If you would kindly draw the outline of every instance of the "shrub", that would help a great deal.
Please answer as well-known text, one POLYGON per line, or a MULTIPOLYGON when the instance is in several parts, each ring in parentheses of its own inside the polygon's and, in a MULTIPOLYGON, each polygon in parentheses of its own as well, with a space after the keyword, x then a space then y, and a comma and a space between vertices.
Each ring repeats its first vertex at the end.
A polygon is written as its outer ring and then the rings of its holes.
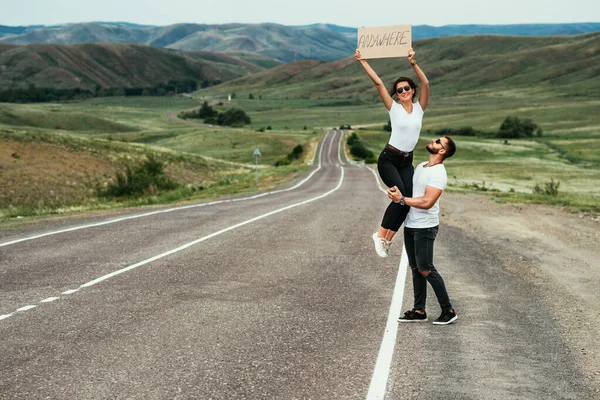
POLYGON ((350 147, 351 146, 355 143, 359 141, 359 138, 355 131, 350 136, 349 135, 347 139, 347 143, 350 147))
POLYGON ((503 138, 512 138, 533 137, 536 131, 541 137, 541 128, 530 119, 529 118, 523 119, 516 117, 507 116, 501 125, 496 137, 503 138))
POLYGON ((373 153, 365 147, 363 143, 359 141, 353 143, 350 147, 350 154, 358 158, 364 159, 371 158, 373 157, 373 153))
POLYGON ((435 131, 436 135, 440 137, 449 136, 476 136, 477 132, 474 128, 466 126, 468 127, 454 128, 442 128, 435 131))
POLYGON ((232 108, 220 114, 217 117, 217 125, 236 126, 242 126, 251 123, 251 119, 242 109, 236 108, 232 108))
POLYGON ((300 156, 304 151, 304 150, 303 146, 299 144, 300 145, 295 146, 292 151, 293 152, 289 153, 288 157, 294 159, 298 159, 300 156))
POLYGON ((548 182, 544 183, 544 187, 543 188, 538 184, 536 184, 533 190, 534 194, 554 196, 554 197, 558 196, 558 190, 560 185, 560 181, 554 181, 552 177, 550 182, 548 182))
POLYGON ((364 159, 366 163, 372 163, 376 162, 376 160, 373 153, 369 150, 366 147, 360 140, 355 131, 347 138, 347 143, 350 148, 350 154, 357 158, 364 159))
POLYGON ((295 146, 290 153, 288 153, 286 157, 278 160, 274 163, 274 166, 278 166, 289 165, 295 160, 300 158, 300 157, 304 151, 304 150, 303 146, 299 144, 299 145, 295 146))
POLYGON ((164 164, 151 154, 147 154, 147 159, 142 162, 142 164, 134 168, 128 165, 125 167, 125 171, 118 171, 115 176, 115 182, 109 185, 103 192, 99 193, 102 196, 115 197, 119 197, 148 194, 156 194, 161 190, 171 190, 177 188, 179 184, 165 175, 164 174, 164 164))

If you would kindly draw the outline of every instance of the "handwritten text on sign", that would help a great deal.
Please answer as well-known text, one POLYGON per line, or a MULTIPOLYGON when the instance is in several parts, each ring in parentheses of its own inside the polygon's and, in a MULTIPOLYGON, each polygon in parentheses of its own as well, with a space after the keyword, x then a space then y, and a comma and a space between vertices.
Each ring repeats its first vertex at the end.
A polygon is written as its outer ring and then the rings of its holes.
POLYGON ((404 57, 408 55, 408 51, 412 46, 412 33, 410 25, 400 25, 396 26, 369 28, 358 28, 358 45, 357 47, 360 51, 363 58, 368 59, 375 58, 404 57))

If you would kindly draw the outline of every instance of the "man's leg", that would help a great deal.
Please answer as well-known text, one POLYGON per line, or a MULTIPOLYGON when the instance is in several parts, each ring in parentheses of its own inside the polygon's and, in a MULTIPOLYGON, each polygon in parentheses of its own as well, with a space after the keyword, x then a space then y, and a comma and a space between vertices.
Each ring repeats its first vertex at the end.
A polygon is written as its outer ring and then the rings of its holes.
POLYGON ((427 228, 419 229, 415 237, 415 254, 417 261, 419 272, 429 283, 432 287, 435 293, 442 310, 442 315, 433 323, 438 324, 445 324, 450 323, 457 319, 456 315, 454 311, 447 292, 444 280, 435 267, 433 263, 433 253, 434 243, 438 230, 437 226, 432 228, 427 228))
POLYGON ((426 305, 427 287, 427 280, 418 272, 415 250, 414 231, 413 229, 404 227, 404 243, 408 259, 408 263, 411 269, 412 275, 414 302, 413 309, 406 312, 404 314, 399 320, 399 322, 412 322, 427 321, 427 316, 425 310, 426 305))

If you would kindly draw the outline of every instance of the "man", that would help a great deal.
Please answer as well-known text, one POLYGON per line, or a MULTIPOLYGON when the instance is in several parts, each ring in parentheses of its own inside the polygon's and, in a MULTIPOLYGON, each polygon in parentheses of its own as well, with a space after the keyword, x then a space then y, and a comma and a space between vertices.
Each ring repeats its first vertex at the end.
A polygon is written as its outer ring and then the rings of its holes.
POLYGON ((398 322, 422 322, 427 321, 426 307, 427 281, 431 285, 436 295, 442 310, 441 316, 432 323, 439 325, 447 325, 457 320, 457 315, 451 304, 443 279, 433 264, 433 248, 439 225, 439 199, 447 183, 447 176, 443 161, 453 155, 456 150, 456 145, 450 137, 443 137, 431 141, 426 147, 430 154, 428 162, 423 162, 416 167, 413 178, 413 198, 405 197, 395 186, 387 190, 388 196, 392 201, 411 207, 405 221, 404 236, 404 242, 413 279, 414 301, 414 308, 404 313, 398 322))

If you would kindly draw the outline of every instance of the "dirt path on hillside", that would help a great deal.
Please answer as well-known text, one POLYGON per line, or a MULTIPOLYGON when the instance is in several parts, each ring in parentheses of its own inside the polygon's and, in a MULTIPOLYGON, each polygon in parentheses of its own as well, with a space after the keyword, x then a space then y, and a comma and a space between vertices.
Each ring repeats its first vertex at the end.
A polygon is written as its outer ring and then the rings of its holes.
POLYGON ((541 290, 545 302, 556 311, 547 318, 556 322, 561 327, 566 344, 593 386, 600 388, 600 217, 570 213, 560 208, 540 205, 526 205, 498 204, 486 195, 445 193, 441 202, 442 212, 441 222, 465 231, 473 238, 473 245, 483 247, 503 261, 503 268, 507 273, 527 281, 541 290))

